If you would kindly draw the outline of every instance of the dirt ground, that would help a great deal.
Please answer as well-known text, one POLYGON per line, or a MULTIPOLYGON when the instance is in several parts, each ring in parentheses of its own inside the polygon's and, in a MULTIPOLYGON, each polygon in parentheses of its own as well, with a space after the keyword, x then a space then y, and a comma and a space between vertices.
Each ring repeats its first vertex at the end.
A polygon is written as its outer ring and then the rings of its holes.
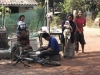
POLYGON ((77 54, 75 54, 75 58, 71 59, 64 59, 63 57, 61 61, 59 61, 61 64, 61 66, 55 67, 46 66, 42 66, 38 64, 28 64, 32 67, 29 67, 31 68, 25 67, 21 64, 19 62, 16 66, 12 66, 11 63, 11 61, 9 60, 0 60, 0 75, 100 75, 100 69, 99 71, 100 67, 100 44, 99 46, 100 42, 100 29, 98 28, 91 28, 85 27, 84 29, 85 37, 86 41, 85 50, 86 53, 84 55, 81 51, 81 47, 79 53, 77 54))

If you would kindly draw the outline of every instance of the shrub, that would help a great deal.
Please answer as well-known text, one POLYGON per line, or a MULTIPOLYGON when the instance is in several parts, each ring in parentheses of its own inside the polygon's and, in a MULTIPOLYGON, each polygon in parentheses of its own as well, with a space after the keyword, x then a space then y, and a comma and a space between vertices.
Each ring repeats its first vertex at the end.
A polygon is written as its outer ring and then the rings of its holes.
POLYGON ((100 13, 99 11, 96 17, 99 18, 100 17, 100 13))

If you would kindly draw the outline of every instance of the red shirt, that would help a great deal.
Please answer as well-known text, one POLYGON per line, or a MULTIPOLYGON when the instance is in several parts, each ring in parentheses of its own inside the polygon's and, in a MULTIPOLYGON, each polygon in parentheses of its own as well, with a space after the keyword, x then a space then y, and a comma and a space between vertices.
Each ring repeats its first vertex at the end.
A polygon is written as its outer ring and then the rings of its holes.
MULTIPOLYGON (((86 23, 86 19, 83 17, 79 18, 75 18, 74 21, 77 26, 81 32, 83 32, 83 28, 86 23)), ((77 32, 78 32, 77 28, 76 31, 77 32)))

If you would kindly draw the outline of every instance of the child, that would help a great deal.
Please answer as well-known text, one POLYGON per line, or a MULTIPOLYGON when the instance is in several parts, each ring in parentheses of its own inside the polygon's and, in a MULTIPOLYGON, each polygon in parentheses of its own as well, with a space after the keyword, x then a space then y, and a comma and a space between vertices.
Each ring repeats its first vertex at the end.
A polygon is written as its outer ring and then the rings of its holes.
POLYGON ((65 38, 70 39, 72 27, 70 25, 69 21, 67 20, 64 25, 64 29, 65 28, 63 33, 64 37, 65 38))

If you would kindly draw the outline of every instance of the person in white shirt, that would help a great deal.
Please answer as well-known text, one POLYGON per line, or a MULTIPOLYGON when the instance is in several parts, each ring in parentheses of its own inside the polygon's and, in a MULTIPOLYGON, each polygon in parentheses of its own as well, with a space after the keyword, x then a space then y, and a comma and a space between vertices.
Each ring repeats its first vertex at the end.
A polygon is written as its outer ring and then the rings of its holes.
POLYGON ((24 28, 26 30, 28 35, 29 35, 28 27, 27 26, 25 22, 24 23, 25 17, 24 15, 20 15, 18 20, 19 20, 17 23, 17 38, 21 33, 24 28))

